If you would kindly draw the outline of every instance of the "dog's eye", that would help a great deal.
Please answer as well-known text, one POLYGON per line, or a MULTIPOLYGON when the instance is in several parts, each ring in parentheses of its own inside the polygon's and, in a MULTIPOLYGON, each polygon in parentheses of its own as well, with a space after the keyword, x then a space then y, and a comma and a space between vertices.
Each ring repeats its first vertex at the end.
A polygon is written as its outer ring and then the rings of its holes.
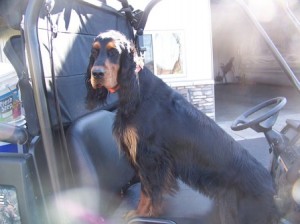
POLYGON ((99 52, 99 50, 94 48, 92 48, 91 53, 94 58, 96 58, 98 56, 99 52))
POLYGON ((107 50, 107 55, 110 57, 117 56, 118 54, 118 53, 117 49, 113 48, 107 50))

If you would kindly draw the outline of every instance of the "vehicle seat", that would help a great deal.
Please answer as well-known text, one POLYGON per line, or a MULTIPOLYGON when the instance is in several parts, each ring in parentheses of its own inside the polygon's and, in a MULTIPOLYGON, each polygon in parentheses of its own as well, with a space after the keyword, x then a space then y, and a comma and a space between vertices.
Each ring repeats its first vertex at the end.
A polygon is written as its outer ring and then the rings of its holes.
POLYGON ((101 195, 101 213, 109 213, 108 209, 110 209, 118 204, 121 194, 122 188, 135 176, 135 172, 126 158, 124 153, 119 150, 113 137, 112 132, 112 127, 115 115, 115 113, 103 110, 99 111, 93 112, 78 119, 70 126, 66 134, 72 169, 73 169, 74 178, 76 188, 86 188, 95 189, 105 193, 101 195))

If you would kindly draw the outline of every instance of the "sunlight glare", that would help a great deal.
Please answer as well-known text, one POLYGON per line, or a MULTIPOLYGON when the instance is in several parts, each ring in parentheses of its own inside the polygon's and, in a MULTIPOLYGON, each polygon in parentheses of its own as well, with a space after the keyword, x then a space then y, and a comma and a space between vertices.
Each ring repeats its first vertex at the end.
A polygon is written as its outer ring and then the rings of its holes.
POLYGON ((293 186, 292 192, 292 196, 296 203, 299 204, 300 204, 300 179, 298 179, 293 186))
POLYGON ((94 189, 90 188, 80 188, 76 189, 73 189, 63 192, 57 196, 57 199, 53 198, 53 201, 50 201, 49 208, 49 213, 53 224, 54 223, 60 223, 63 219, 63 223, 67 224, 80 223, 91 223, 104 224, 104 220, 99 213, 99 208, 100 196, 98 191, 94 189))
POLYGON ((270 22, 274 17, 276 13, 276 8, 274 3, 273 0, 250 0, 249 3, 249 7, 254 13, 259 21, 264 22, 270 22))

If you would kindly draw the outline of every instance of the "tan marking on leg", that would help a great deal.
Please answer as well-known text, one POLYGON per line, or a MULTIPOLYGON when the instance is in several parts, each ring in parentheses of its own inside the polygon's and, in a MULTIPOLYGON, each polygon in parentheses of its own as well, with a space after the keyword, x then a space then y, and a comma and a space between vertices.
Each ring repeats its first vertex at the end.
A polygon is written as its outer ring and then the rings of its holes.
POLYGON ((129 152, 131 158, 134 164, 136 164, 137 147, 138 141, 138 136, 136 128, 132 127, 127 127, 124 133, 123 137, 123 141, 127 148, 129 152))

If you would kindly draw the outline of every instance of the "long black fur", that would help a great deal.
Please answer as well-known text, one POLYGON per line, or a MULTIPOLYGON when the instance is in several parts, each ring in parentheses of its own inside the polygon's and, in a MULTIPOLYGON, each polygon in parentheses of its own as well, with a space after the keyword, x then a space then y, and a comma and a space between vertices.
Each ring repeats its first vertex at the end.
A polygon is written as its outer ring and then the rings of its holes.
MULTIPOLYGON (((120 61, 121 67, 118 76, 120 104, 116 116, 113 129, 114 134, 121 148, 126 153, 139 174, 142 185, 142 192, 151 199, 152 208, 160 208, 163 194, 177 192, 177 177, 195 189, 220 202, 221 210, 221 223, 260 224, 271 224, 277 217, 273 199, 274 191, 272 179, 267 170, 238 143, 224 131, 211 119, 192 105, 182 96, 171 88, 146 68, 141 69, 137 74, 133 49, 123 48, 120 61)), ((106 94, 98 94, 97 97, 104 96, 106 94)), ((130 42, 126 40, 126 47, 130 42)), ((91 56, 90 66, 93 60, 91 56)), ((117 38, 112 35, 112 39, 117 38)), ((89 102, 89 93, 87 98, 89 102)))

